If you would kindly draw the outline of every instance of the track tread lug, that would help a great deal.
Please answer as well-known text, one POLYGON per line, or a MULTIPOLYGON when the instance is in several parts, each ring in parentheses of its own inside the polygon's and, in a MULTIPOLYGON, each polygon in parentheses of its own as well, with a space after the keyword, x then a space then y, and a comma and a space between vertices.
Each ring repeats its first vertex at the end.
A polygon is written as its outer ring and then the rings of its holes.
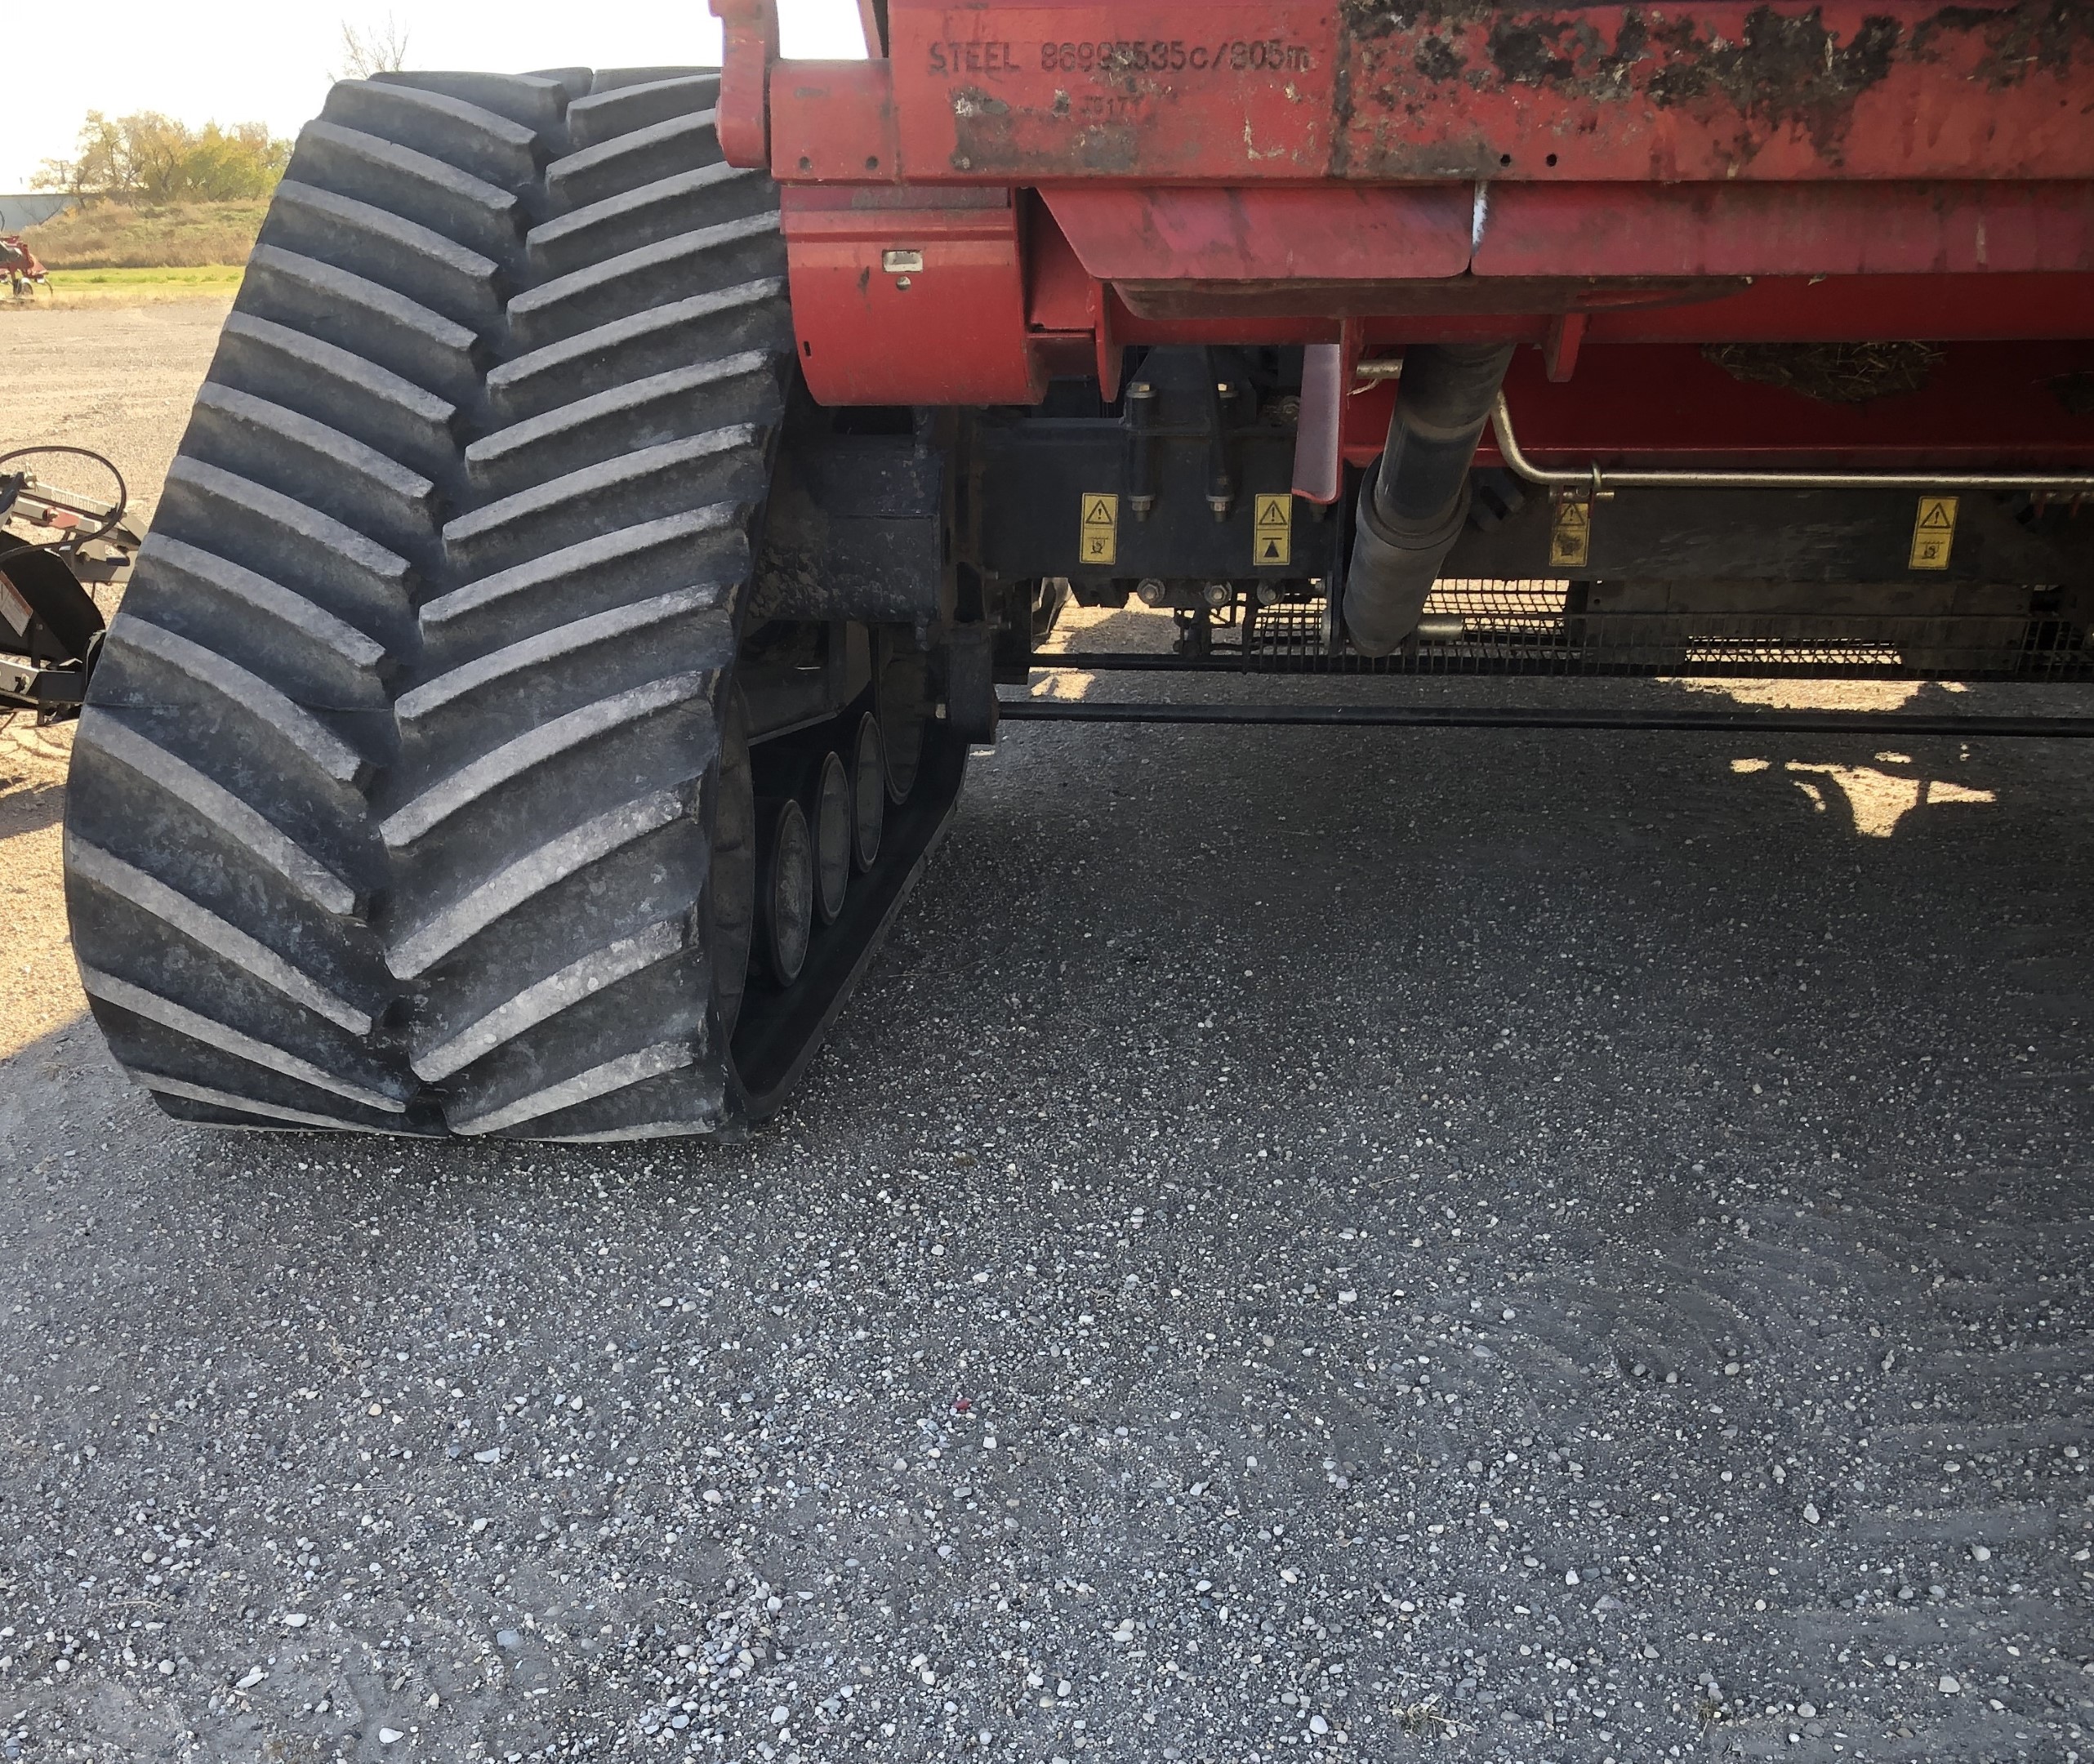
POLYGON ((167 924, 195 944, 353 1035, 367 1036, 374 1027, 372 1014, 338 996, 283 956, 195 900, 98 846, 77 836, 68 845, 68 862, 73 873, 167 924))
POLYGON ((510 334, 518 348, 526 352, 555 344, 619 318, 656 310, 693 285, 745 283, 782 274, 786 265, 779 216, 773 210, 671 237, 568 272, 538 286, 510 303, 510 334))
POLYGON ((321 112, 324 119, 442 161, 468 176, 515 194, 538 178, 544 154, 540 131, 465 98, 444 91, 385 81, 349 80, 334 86, 321 112))
POLYGON ((260 241, 366 278, 478 333, 492 327, 501 316, 501 266, 488 257, 457 244, 438 232, 369 203, 287 180, 279 187, 260 241))
POLYGON ((727 426, 775 427, 785 414, 777 359, 760 352, 745 352, 673 372, 650 376, 521 421, 472 443, 466 455, 469 479, 477 496, 498 499, 545 480, 608 462, 639 448, 684 440, 727 426))
POLYGON ((762 172, 720 163, 663 180, 573 211, 533 229, 526 239, 526 253, 532 277, 542 283, 695 231, 747 218, 777 208, 776 187, 762 172))
POLYGON ((309 123, 298 139, 287 176, 287 180, 317 187, 399 216, 480 255, 507 265, 517 261, 531 216, 517 195, 421 152, 323 119, 309 123))
POLYGON ((450 97, 518 124, 548 142, 564 141, 568 92, 560 78, 535 74, 509 75, 467 70, 409 70, 381 73, 373 76, 373 84, 421 91, 450 97))
POLYGON ((228 322, 212 370, 214 382, 252 394, 323 421, 331 416, 341 431, 437 482, 456 473, 459 448, 455 430, 458 407, 359 354, 282 324, 236 310, 228 322))
POLYGON ((634 69, 598 74, 591 93, 570 106, 568 121, 571 146, 578 152, 678 117, 711 113, 715 109, 720 80, 718 70, 634 69))
MULTIPOLYGON (((365 756, 313 715, 261 677, 216 651, 132 612, 110 630, 104 663, 118 662, 128 680, 135 658, 142 657, 223 701, 265 733, 273 735, 330 784, 356 788, 368 778, 372 768, 365 756)), ((149 693, 140 701, 148 704, 165 702, 149 693)))
POLYGON ((237 390, 207 383, 201 389, 185 444, 192 457, 314 508, 345 528, 398 554, 424 547, 436 536, 436 488, 431 481, 342 432, 283 406, 237 390))
POLYGON ((381 835, 394 851, 413 845, 437 828, 503 786, 529 774, 533 769, 583 745, 700 697, 711 675, 688 672, 647 683, 538 725, 483 755, 417 796, 381 824, 381 835))
POLYGON ((318 1089, 386 1113, 405 1113, 405 1099, 354 1084, 299 1056, 109 973, 82 964, 82 983, 89 996, 154 1024, 177 1036, 318 1089))
POLYGON ((251 258, 243 294, 247 311, 358 355, 419 388, 462 408, 479 394, 479 341, 474 331, 368 278, 275 246, 261 243, 251 258))
POLYGON ((713 111, 672 114, 660 122, 610 137, 555 162, 547 170, 546 184, 555 214, 568 212, 677 175, 721 162, 724 157, 718 141, 713 111))
POLYGON ((662 789, 622 804, 519 855, 415 923, 401 925, 388 952, 388 964, 399 979, 417 979, 472 938, 480 935, 505 917, 591 866, 678 821, 690 811, 688 793, 662 789))
POLYGON ((789 318, 780 305, 786 285, 780 278, 767 278, 715 292, 702 293, 621 318, 511 359, 489 375, 486 388, 492 416, 502 425, 617 389, 630 381, 750 350, 789 350, 792 347, 789 318))

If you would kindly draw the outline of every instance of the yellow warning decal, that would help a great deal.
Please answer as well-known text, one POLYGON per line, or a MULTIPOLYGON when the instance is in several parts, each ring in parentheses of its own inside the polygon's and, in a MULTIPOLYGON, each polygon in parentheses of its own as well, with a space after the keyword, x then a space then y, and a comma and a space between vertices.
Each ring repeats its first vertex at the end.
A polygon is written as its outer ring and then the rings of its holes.
POLYGON ((1112 566, 1117 563, 1117 540, 1120 497, 1116 494, 1085 493, 1080 500, 1080 562, 1085 566, 1112 566))
POLYGON ((1945 570, 1949 568, 1959 504, 1958 497, 1922 497, 1919 498, 1908 567, 1915 570, 1945 570))
POLYGON ((1260 494, 1255 497, 1254 562, 1258 568, 1291 566, 1293 516, 1292 494, 1274 495, 1260 494))
POLYGON ((1588 564, 1591 538, 1590 504, 1585 501, 1566 498, 1557 503, 1551 532, 1549 560, 1552 566, 1563 568, 1581 568, 1588 564))

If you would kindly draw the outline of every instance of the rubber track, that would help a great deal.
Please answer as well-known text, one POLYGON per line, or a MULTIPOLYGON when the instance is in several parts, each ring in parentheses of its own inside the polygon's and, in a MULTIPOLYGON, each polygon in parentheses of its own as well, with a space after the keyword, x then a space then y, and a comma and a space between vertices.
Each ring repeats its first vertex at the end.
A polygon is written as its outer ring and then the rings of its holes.
POLYGON ((394 881, 385 926, 390 969, 411 995, 411 1064, 458 1134, 601 1140, 713 1131, 731 1116, 730 1083, 707 941, 714 764, 791 349, 775 194, 767 180, 724 167, 712 126, 713 79, 675 75, 603 83, 563 112, 564 146, 519 198, 531 216, 451 515, 419 613, 420 662, 398 708, 400 757, 385 791, 379 829, 394 881))
POLYGON ((712 78, 674 69, 582 76, 400 75, 340 86, 300 141, 207 381, 79 727, 68 823, 68 891, 86 987, 114 1052, 169 1112, 194 1120, 268 1127, 618 1135, 715 1126, 725 1097, 704 951, 708 767, 791 348, 773 191, 764 180, 724 168, 711 130, 712 78))
POLYGON ((222 1124, 425 1131, 440 1124, 410 1067, 399 997, 372 915, 391 882, 371 794, 399 757, 393 695, 419 666, 417 601, 441 553, 443 505, 463 481, 464 430, 501 332, 503 261, 520 265, 526 218, 514 185, 537 176, 528 136, 480 110, 372 102, 368 87, 342 87, 301 140, 187 430, 78 733, 67 819, 68 892, 83 982, 114 1053, 170 1113, 222 1124))

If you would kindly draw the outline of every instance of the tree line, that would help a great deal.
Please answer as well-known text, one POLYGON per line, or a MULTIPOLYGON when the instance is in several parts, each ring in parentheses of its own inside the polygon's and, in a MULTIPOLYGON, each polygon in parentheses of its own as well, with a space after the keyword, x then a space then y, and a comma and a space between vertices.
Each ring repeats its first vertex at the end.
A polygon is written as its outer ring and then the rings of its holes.
POLYGON ((143 207, 266 198, 283 177, 293 143, 272 136, 265 124, 255 122, 223 127, 214 122, 196 129, 159 113, 145 111, 115 118, 90 110, 72 158, 46 160, 33 185, 143 207))
MULTIPOLYGON (((158 112, 142 111, 113 119, 100 111, 88 111, 72 158, 45 160, 32 186, 137 207, 162 207, 197 203, 250 201, 269 197, 283 176, 295 144, 274 136, 262 122, 192 127, 158 112)), ((361 79, 404 67, 409 38, 389 11, 383 24, 359 28, 342 22, 339 79, 361 79)))

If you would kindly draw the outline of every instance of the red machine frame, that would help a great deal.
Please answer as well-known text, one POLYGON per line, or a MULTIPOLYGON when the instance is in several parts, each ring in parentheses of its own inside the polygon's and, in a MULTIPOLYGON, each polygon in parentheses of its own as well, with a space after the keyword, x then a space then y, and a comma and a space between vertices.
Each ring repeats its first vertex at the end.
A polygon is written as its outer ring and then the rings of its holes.
POLYGON ((2042 0, 1942 6, 1906 1, 1418 7, 1398 16, 1345 0, 1147 0, 1138 8, 1082 0, 862 0, 872 58, 855 63, 781 60, 773 0, 711 0, 728 33, 719 129, 728 156, 780 181, 802 363, 816 397, 832 404, 1032 404, 1054 374, 1095 374, 1113 397, 1124 345, 1196 342, 1319 345, 1338 350, 1342 457, 1362 464, 1382 446, 1390 393, 1358 386, 1357 363, 1409 343, 1491 337, 1530 343, 1508 390, 1535 458, 2041 468, 2094 465, 2094 421, 2052 390, 2094 363, 2094 12, 2042 0), (1798 422, 1794 399, 1734 381, 1700 358, 1703 343, 1903 340, 1943 345, 1947 364, 1923 391, 1798 422))

